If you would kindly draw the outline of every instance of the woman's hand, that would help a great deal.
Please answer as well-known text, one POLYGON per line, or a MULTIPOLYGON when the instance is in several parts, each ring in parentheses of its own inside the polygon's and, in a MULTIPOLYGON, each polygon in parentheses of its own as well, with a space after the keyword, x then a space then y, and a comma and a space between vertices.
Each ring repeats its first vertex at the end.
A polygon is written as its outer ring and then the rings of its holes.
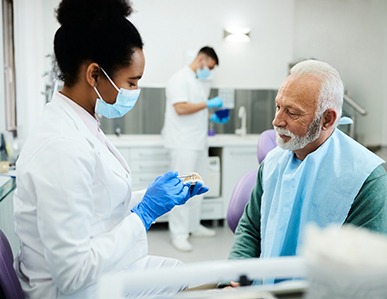
POLYGON ((192 186, 188 184, 184 184, 181 179, 177 177, 178 173, 175 171, 170 171, 156 178, 149 186, 144 196, 142 201, 133 208, 132 212, 137 214, 143 222, 147 230, 149 229, 151 225, 157 218, 170 211, 174 206, 185 204, 187 200, 196 195, 198 195, 208 191, 208 188, 203 186, 200 182, 192 186))

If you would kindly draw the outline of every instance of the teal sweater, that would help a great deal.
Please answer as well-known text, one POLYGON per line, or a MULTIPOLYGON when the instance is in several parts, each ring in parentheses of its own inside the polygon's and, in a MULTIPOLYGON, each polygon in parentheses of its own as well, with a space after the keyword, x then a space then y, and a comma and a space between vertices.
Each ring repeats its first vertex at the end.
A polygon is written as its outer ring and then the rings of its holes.
MULTIPOLYGON (((385 169, 380 164, 368 177, 354 200, 344 224, 351 224, 359 227, 363 227, 376 232, 387 234, 387 175, 385 169)), ((262 176, 263 164, 261 164, 258 173, 257 182, 256 186, 252 192, 250 201, 246 206, 235 233, 233 245, 229 257, 231 259, 238 259, 260 257, 261 252, 260 221, 261 197, 263 193, 262 186, 262 176)))

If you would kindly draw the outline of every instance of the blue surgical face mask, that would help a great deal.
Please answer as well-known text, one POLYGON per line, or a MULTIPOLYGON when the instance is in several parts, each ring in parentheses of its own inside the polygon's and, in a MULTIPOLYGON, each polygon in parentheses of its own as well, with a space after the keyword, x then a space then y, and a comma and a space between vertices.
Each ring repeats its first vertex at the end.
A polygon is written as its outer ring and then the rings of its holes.
POLYGON ((114 87, 118 92, 115 103, 113 104, 109 104, 105 102, 95 86, 94 85, 94 90, 95 90, 99 98, 97 98, 95 108, 95 112, 102 115, 107 118, 116 118, 121 117, 128 113, 131 109, 132 110, 136 103, 140 94, 140 89, 130 90, 122 88, 119 89, 103 69, 101 68, 102 71, 114 87))
POLYGON ((198 68, 196 71, 196 75, 198 79, 205 80, 210 76, 211 72, 209 68, 205 65, 202 69, 198 68))

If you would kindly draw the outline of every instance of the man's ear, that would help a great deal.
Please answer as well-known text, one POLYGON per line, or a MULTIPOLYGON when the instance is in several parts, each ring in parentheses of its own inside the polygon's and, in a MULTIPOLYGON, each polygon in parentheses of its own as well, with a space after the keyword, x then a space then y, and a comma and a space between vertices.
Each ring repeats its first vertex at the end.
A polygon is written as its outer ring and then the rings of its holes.
POLYGON ((326 130, 334 126, 335 123, 337 118, 337 114, 335 110, 328 108, 323 114, 323 119, 322 117, 323 122, 322 125, 322 130, 326 130))
POLYGON ((97 84, 97 80, 100 74, 100 66, 96 63, 93 62, 88 65, 86 71, 86 79, 89 84, 93 87, 95 87, 97 84))

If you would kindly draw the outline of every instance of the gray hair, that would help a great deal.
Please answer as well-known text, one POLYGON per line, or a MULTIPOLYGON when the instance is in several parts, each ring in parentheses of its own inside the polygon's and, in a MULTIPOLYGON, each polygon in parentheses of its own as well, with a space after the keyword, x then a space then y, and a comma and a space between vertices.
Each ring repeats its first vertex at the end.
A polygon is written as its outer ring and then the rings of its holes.
POLYGON ((324 111, 330 108, 336 111, 337 117, 335 125, 337 125, 341 117, 342 113, 342 109, 344 92, 344 88, 342 80, 337 70, 327 63, 315 60, 308 60, 297 63, 290 71, 290 75, 314 75, 321 79, 321 88, 318 101, 318 108, 316 112, 316 117, 321 117, 324 111))

